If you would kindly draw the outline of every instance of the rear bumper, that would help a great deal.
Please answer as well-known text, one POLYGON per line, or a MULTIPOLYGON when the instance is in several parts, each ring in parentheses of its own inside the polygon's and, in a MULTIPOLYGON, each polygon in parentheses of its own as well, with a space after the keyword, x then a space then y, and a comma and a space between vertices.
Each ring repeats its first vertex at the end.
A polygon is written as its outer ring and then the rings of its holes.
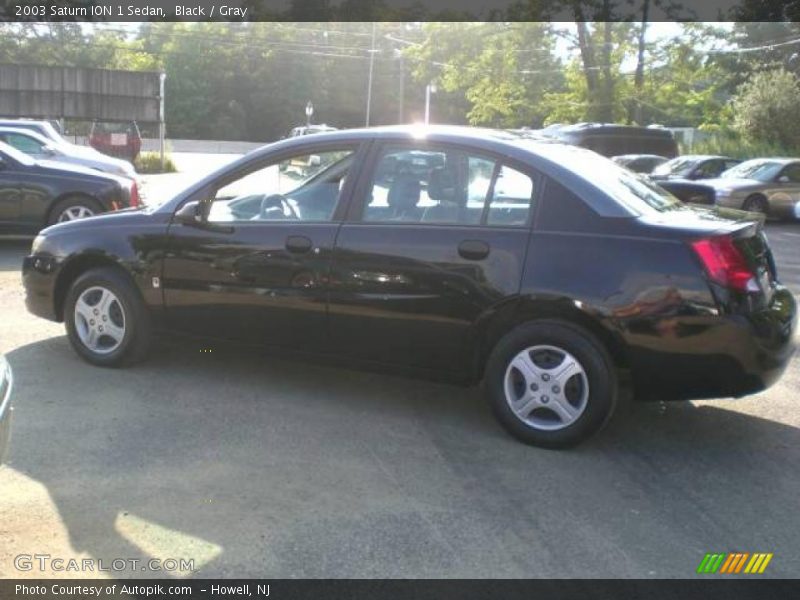
POLYGON ((739 397, 763 391, 778 381, 788 365, 796 349, 795 339, 798 320, 797 303, 789 289, 778 287, 768 308, 751 315, 730 315, 679 322, 675 328, 675 337, 669 341, 669 349, 636 346, 631 359, 635 387, 638 395, 646 399, 663 400, 681 400, 730 397, 739 397))
POLYGON ((13 378, 10 366, 3 359, 0 363, 0 376, 0 464, 4 463, 7 456, 10 441, 12 414, 11 397, 13 385, 13 378))
POLYGON ((25 292, 25 300, 28 311, 36 316, 55 321, 61 320, 55 310, 55 285, 62 262, 54 257, 39 255, 31 255, 23 258, 22 279, 25 292))

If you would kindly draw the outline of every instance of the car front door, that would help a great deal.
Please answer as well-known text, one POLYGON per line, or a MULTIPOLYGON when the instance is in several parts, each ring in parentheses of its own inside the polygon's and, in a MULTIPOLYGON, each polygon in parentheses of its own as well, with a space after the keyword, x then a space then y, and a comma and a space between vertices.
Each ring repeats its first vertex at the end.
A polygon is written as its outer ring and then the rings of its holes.
POLYGON ((776 212, 779 216, 794 217, 800 217, 797 207, 800 206, 800 163, 790 163, 784 167, 776 178, 777 185, 771 192, 768 199, 771 211, 776 212))
POLYGON ((253 162, 218 181, 200 204, 200 224, 180 224, 173 219, 164 264, 162 282, 168 324, 177 329, 206 336, 247 341, 267 345, 314 350, 326 341, 326 288, 335 237, 352 185, 349 175, 359 152, 357 144, 311 147, 253 162))
POLYGON ((389 143, 375 146, 335 245, 329 299, 331 341, 340 353, 361 360, 461 373, 471 366, 470 343, 477 323, 495 306, 518 292, 530 228, 536 177, 520 165, 507 163, 501 158, 453 146, 420 142, 404 144, 389 143))

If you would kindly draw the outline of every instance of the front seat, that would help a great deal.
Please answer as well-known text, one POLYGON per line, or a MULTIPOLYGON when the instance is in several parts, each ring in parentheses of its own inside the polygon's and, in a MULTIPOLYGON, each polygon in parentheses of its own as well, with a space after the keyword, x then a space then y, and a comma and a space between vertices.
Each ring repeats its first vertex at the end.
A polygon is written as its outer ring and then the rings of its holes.
POLYGON ((430 199, 439 203, 426 209, 421 220, 427 222, 457 222, 461 220, 456 191, 457 179, 454 169, 449 169, 445 167, 436 167, 430 173, 427 192, 430 199))
POLYGON ((419 178, 410 173, 398 173, 390 186, 387 197, 387 204, 392 210, 392 217, 394 220, 411 221, 419 221, 421 216, 417 206, 420 200, 421 194, 421 183, 419 178))

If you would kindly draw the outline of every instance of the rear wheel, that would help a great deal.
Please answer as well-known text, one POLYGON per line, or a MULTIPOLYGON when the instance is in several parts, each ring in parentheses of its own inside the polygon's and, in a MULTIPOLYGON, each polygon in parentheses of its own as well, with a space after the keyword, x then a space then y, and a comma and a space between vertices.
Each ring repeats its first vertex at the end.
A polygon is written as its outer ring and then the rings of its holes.
POLYGON ((118 366, 139 361, 145 357, 152 338, 150 316, 135 286, 124 273, 115 268, 103 267, 88 271, 75 281, 67 294, 64 311, 65 325, 70 343, 79 355, 90 363, 100 366, 118 366))
POLYGON ((743 210, 754 212, 766 215, 769 207, 767 200, 763 195, 753 195, 746 199, 743 205, 743 210))
POLYGON ((489 358, 484 382, 486 394, 497 419, 510 434, 528 444, 551 448, 562 448, 576 445, 601 429, 612 416, 617 402, 618 388, 616 372, 609 355, 598 341, 583 329, 563 321, 543 320, 520 325, 500 340, 489 358))
POLYGON ((79 196, 71 196, 58 201, 51 210, 48 220, 48 225, 94 216, 102 211, 101 207, 98 202, 90 198, 79 196))

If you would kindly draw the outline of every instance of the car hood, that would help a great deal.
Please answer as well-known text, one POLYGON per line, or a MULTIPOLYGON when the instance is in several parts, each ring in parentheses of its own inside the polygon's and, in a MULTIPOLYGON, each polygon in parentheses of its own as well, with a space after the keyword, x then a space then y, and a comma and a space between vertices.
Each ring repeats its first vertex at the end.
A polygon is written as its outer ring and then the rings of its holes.
POLYGON ((715 178, 713 179, 703 180, 703 183, 717 189, 744 190, 752 188, 758 188, 763 187, 767 184, 758 180, 743 178, 715 178))
POLYGON ((44 229, 39 233, 46 236, 94 230, 101 228, 117 228, 136 227, 154 222, 154 211, 147 207, 134 207, 108 212, 82 219, 78 219, 55 224, 44 229))
POLYGON ((80 146, 75 144, 66 144, 60 147, 67 156, 71 156, 82 159, 87 160, 100 164, 111 166, 122 169, 130 169, 131 165, 128 161, 112 157, 102 153, 91 147, 80 146))
POLYGON ((72 176, 80 176, 84 178, 92 178, 116 182, 122 187, 129 185, 129 179, 121 176, 74 164, 68 164, 63 162, 46 160, 42 160, 36 162, 36 168, 53 175, 72 176))

